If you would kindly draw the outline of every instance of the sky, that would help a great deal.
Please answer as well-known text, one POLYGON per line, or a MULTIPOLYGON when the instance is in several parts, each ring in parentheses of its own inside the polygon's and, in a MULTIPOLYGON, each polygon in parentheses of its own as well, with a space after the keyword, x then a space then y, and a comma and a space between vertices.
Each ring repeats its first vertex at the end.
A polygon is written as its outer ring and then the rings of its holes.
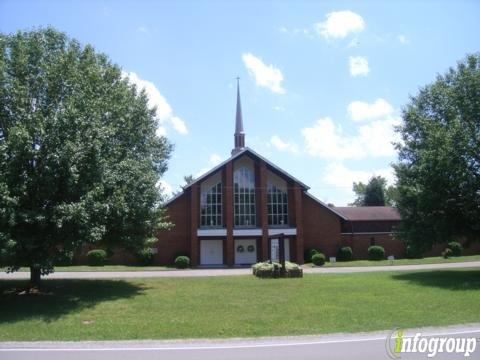
POLYGON ((156 106, 159 123, 157 134, 166 136, 175 146, 161 185, 166 192, 179 191, 184 175, 198 176, 229 157, 233 144, 236 96, 236 76, 240 77, 243 118, 247 145, 309 186, 311 193, 326 202, 341 206, 353 201, 352 183, 367 180, 374 175, 384 175, 392 185, 395 180, 391 164, 398 160, 392 143, 399 139, 393 128, 401 123, 401 110, 418 91, 468 54, 480 51, 480 1, 143 1, 48 1, 0 0, 0 32, 6 33, 52 26, 85 44, 90 44, 120 66, 131 82, 147 91, 150 106, 156 106))

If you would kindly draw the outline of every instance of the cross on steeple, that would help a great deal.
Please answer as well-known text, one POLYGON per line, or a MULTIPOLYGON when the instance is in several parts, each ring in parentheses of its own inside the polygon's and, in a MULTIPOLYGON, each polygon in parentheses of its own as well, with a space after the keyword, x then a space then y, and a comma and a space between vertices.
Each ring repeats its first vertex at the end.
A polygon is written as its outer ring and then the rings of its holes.
POLYGON ((239 82, 240 78, 237 76, 236 81, 237 79, 237 93, 236 116, 235 126, 234 143, 234 148, 231 152, 232 156, 239 152, 245 148, 245 136, 244 132, 241 105, 239 82))

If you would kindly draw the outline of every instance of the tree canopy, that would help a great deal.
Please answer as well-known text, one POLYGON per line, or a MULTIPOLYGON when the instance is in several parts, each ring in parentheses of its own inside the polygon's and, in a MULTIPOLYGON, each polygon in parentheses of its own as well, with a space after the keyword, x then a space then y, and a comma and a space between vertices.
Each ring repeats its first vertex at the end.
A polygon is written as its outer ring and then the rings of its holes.
POLYGON ((124 78, 119 67, 111 63, 105 55, 96 53, 91 45, 83 46, 52 28, 28 32, 20 32, 10 35, 0 34, 0 266, 15 272, 20 266, 30 266, 33 281, 38 282, 41 274, 51 272, 58 258, 70 254, 86 243, 140 250, 151 245, 156 230, 166 225, 162 213, 161 203, 162 197, 156 185, 166 169, 171 147, 166 138, 154 135, 157 125, 155 109, 149 109, 145 92, 139 91, 124 78))
POLYGON ((394 186, 388 186, 385 178, 381 176, 372 176, 369 180, 367 184, 360 182, 354 182, 353 189, 357 197, 351 205, 356 206, 383 206, 387 205, 391 206, 395 205, 396 190, 394 186))
POLYGON ((446 242, 453 239, 471 241, 480 239, 480 56, 476 54, 468 56, 454 68, 450 68, 444 75, 439 75, 433 83, 421 88, 418 94, 412 97, 403 110, 403 123, 398 130, 402 139, 397 145, 399 152, 399 161, 395 166, 399 194, 398 207, 403 219, 403 224, 400 234, 412 247, 420 252, 430 248, 435 243, 446 242))

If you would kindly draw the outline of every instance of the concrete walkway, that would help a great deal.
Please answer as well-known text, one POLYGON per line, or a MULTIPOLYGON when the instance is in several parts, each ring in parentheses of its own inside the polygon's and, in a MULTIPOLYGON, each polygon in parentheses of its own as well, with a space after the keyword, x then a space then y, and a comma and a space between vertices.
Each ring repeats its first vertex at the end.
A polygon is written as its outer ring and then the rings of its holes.
MULTIPOLYGON (((186 277, 236 276, 243 275, 248 275, 252 273, 251 268, 223 268, 221 269, 196 269, 176 270, 154 271, 103 271, 60 272, 56 272, 45 277, 49 279, 103 279, 126 278, 186 277)), ((358 267, 304 267, 304 274, 340 273, 347 273, 370 272, 393 271, 429 270, 448 269, 471 268, 480 268, 480 261, 471 261, 473 262, 412 265, 394 265, 380 266, 358 267)), ((0 273, 0 279, 28 279, 30 275, 28 272, 16 272, 11 274, 4 273, 0 273)))

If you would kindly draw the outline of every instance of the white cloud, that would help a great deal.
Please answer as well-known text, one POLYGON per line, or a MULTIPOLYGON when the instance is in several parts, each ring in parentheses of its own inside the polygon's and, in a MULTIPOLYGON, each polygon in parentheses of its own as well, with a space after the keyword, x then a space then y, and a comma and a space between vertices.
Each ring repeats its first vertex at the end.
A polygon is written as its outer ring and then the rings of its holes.
POLYGON ((187 134, 188 132, 185 122, 183 120, 176 116, 172 116, 170 119, 171 122, 173 127, 178 133, 183 134, 187 134))
POLYGON ((405 35, 401 34, 397 36, 397 40, 402 44, 405 45, 409 43, 410 42, 408 38, 405 35))
POLYGON ((270 142, 276 149, 280 151, 284 151, 292 153, 298 153, 298 147, 294 143, 286 141, 283 141, 279 136, 275 135, 273 135, 270 140, 270 142))
POLYGON ((365 76, 369 73, 370 69, 369 68, 368 61, 365 57, 359 56, 355 56, 357 57, 350 56, 349 58, 349 62, 350 74, 355 77, 358 76, 365 76))
POLYGON ((267 65, 259 58, 250 53, 242 54, 242 59, 246 67, 249 72, 255 79, 256 85, 270 89, 274 93, 284 94, 286 90, 282 88, 283 75, 281 71, 277 68, 272 65, 267 65))
POLYGON ((152 82, 142 79, 134 72, 126 72, 122 71, 122 77, 128 78, 130 83, 136 85, 138 90, 144 89, 148 99, 148 106, 152 108, 156 107, 156 116, 159 122, 159 127, 157 130, 157 136, 165 136, 166 132, 165 123, 170 123, 174 130, 181 134, 187 134, 188 132, 187 127, 184 121, 178 117, 173 115, 173 110, 167 101, 152 82))
POLYGON ((220 164, 222 161, 222 160, 221 156, 215 153, 214 153, 212 154, 211 154, 209 159, 211 164, 215 166, 216 165, 220 164))
POLYGON ((318 33, 327 39, 335 39, 344 38, 350 34, 358 33, 364 30, 365 26, 365 22, 361 16, 351 11, 345 10, 347 11, 340 11, 328 13, 324 22, 318 23, 314 25, 315 28, 318 33))
POLYGON ((275 106, 274 105, 273 110, 281 112, 285 111, 285 108, 282 106, 275 106))
POLYGON ((345 133, 340 125, 335 125, 330 117, 320 118, 312 127, 305 128, 301 131, 306 143, 306 152, 313 156, 329 159, 361 159, 369 156, 373 157, 392 156, 396 154, 392 141, 397 140, 397 135, 394 131, 394 126, 399 125, 399 120, 391 118, 376 121, 363 125, 358 128, 357 134, 351 135, 345 133))
POLYGON ((141 26, 136 29, 140 32, 145 33, 147 34, 149 31, 147 27, 145 26, 141 26))
POLYGON ((392 167, 378 169, 373 171, 369 171, 353 170, 338 162, 328 163, 323 172, 325 174, 322 180, 329 185, 338 189, 335 198, 336 205, 345 205, 352 202, 355 198, 355 194, 352 189, 354 182, 360 182, 367 183, 372 176, 382 176, 386 178, 388 184, 394 184, 394 173, 392 167))
POLYGON ((358 101, 353 101, 348 105, 347 110, 351 119, 355 121, 370 120, 390 116, 393 114, 394 110, 392 106, 388 102, 381 98, 377 98, 372 104, 366 102, 358 101))

